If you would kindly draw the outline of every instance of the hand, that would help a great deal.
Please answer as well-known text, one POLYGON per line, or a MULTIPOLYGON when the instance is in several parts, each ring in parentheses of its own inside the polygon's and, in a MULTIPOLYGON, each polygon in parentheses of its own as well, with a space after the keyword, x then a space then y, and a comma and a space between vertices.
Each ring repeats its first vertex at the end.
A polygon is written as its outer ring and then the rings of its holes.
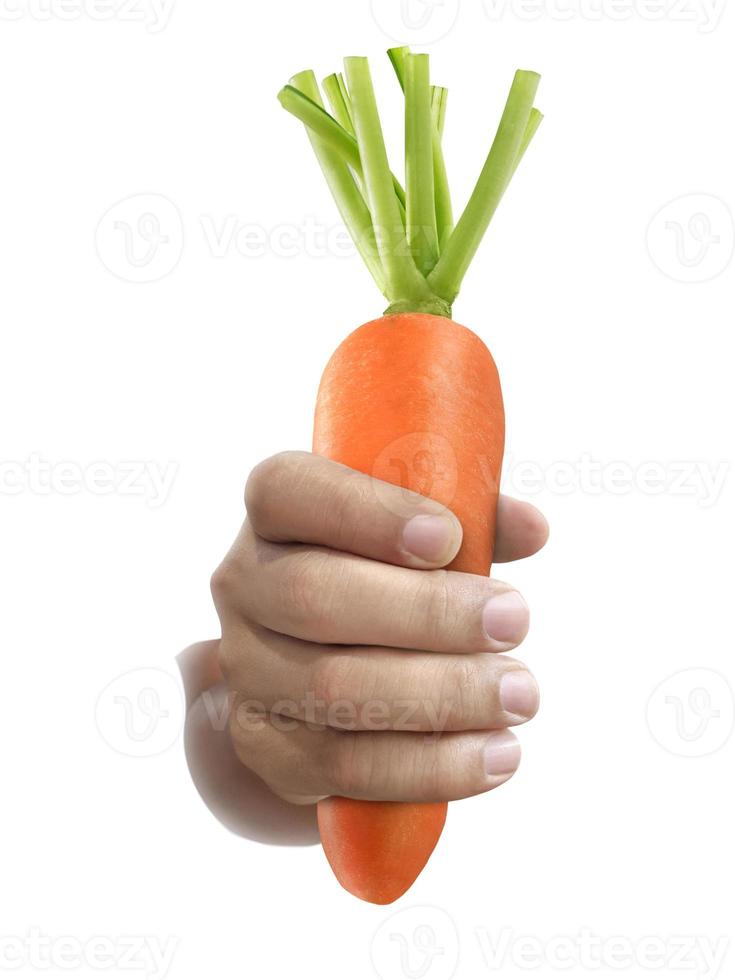
MULTIPOLYGON (((247 518, 234 545, 214 574, 211 587, 222 627, 218 661, 231 695, 230 733, 238 758, 285 801, 307 804, 331 795, 377 800, 433 801, 458 799, 493 789, 511 777, 520 762, 519 744, 509 729, 532 718, 538 707, 538 686, 524 665, 505 654, 520 644, 528 629, 528 608, 518 593, 501 581, 442 569, 458 551, 462 532, 457 518, 437 503, 381 482, 347 468, 309 453, 289 452, 270 458, 253 469, 246 487, 247 518), (413 515, 406 519, 408 499, 413 515)), ((509 561, 532 554, 545 544, 548 529, 542 516, 531 506, 502 497, 499 504, 496 561, 509 561)))

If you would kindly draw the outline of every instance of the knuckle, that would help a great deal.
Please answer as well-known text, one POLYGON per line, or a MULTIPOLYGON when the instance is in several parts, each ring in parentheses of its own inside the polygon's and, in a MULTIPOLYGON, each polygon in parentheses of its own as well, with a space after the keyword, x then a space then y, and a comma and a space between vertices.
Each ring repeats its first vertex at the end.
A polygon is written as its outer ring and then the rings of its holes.
MULTIPOLYGON (((422 755, 416 754, 414 761, 416 787, 420 787, 423 798, 429 800, 441 800, 450 798, 452 794, 450 786, 457 768, 453 765, 449 767, 442 764, 442 757, 430 747, 424 746, 422 755)), ((456 766, 462 766, 463 759, 456 759, 456 766)))
POLYGON ((230 737, 236 757, 243 766, 257 775, 273 793, 286 800, 291 793, 299 791, 303 778, 303 774, 295 762, 274 752, 267 739, 262 739, 262 727, 268 723, 265 719, 243 714, 243 704, 239 709, 231 712, 229 727, 230 737))
POLYGON ((426 592, 427 598, 426 612, 434 621, 441 621, 447 618, 451 611, 451 596, 449 575, 445 570, 439 569, 430 573, 430 578, 426 592))
POLYGON ((288 609, 291 620, 298 625, 306 623, 312 626, 318 625, 324 607, 324 568, 327 558, 311 549, 293 555, 284 565, 279 583, 280 601, 288 609))
POLYGON ((446 719, 445 727, 452 729, 461 729, 476 717, 478 678, 477 665, 462 655, 457 655, 448 660, 438 686, 441 710, 446 719))
POLYGON ((238 537, 212 574, 210 581, 211 592, 215 598, 221 596, 228 597, 236 587, 245 570, 244 553, 244 547, 247 540, 247 521, 243 526, 238 537))
POLYGON ((245 579, 245 570, 241 561, 231 551, 222 561, 213 573, 210 579, 210 590, 215 606, 218 611, 235 605, 235 599, 242 591, 242 585, 245 579))
POLYGON ((305 465, 305 461, 311 454, 295 451, 283 451, 265 459, 257 464, 250 473, 245 485, 244 496, 246 510, 255 529, 271 527, 274 512, 273 505, 274 500, 292 485, 297 470, 305 465))
POLYGON ((333 795, 341 795, 354 798, 366 798, 371 796, 375 777, 375 758, 370 735, 366 736, 354 733, 331 731, 327 743, 325 766, 327 778, 333 795))
POLYGON ((335 535, 342 549, 351 552, 358 551, 358 542, 367 535, 375 536, 379 534, 385 518, 383 510, 377 507, 373 481, 360 472, 352 470, 341 472, 328 484, 329 488, 324 502, 332 516, 335 535))
POLYGON ((418 596, 419 616, 421 622, 431 643, 436 643, 453 628, 453 622, 456 618, 451 587, 450 573, 441 569, 426 572, 422 572, 421 585, 418 596))
POLYGON ((317 705, 323 705, 327 709, 338 703, 347 705, 357 710, 366 698, 366 689, 364 671, 355 661, 353 657, 327 654, 318 658, 313 667, 310 682, 310 690, 317 705))
POLYGON ((210 589, 213 600, 218 608, 231 596, 233 589, 233 582, 234 574, 233 563, 228 555, 217 567, 212 574, 210 580, 210 589))
POLYGON ((246 520, 237 539, 210 577, 210 589, 215 606, 219 612, 230 606, 242 606, 248 594, 246 587, 251 580, 255 565, 254 558, 253 544, 255 537, 249 524, 246 520))
POLYGON ((434 789, 446 795, 447 799, 462 799, 476 794, 484 785, 481 774, 481 767, 472 764, 466 751, 467 747, 463 740, 458 738, 445 746, 441 766, 436 766, 436 785, 434 789))

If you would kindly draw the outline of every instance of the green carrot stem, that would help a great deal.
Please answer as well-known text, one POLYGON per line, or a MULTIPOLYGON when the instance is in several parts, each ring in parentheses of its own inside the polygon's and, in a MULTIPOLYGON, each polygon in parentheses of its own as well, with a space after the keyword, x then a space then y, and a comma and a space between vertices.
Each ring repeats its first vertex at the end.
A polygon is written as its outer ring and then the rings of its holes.
MULTIPOLYGON (((291 84, 285 86, 278 94, 278 99, 283 107, 302 122, 327 145, 337 152, 362 181, 363 177, 360 153, 356 139, 332 116, 323 107, 317 86, 316 90, 304 91, 300 84, 294 84, 305 74, 303 72, 291 79, 291 84)), ((394 191, 401 207, 402 214, 405 207, 405 191, 396 177, 392 175, 394 191)))
POLYGON ((518 159, 540 77, 535 72, 517 71, 496 136, 479 178, 466 207, 455 227, 437 264, 428 277, 429 284, 436 294, 450 303, 455 299, 464 276, 513 173, 518 159))
MULTIPOLYGON (((438 86, 431 86, 430 91, 432 121, 435 131, 432 136, 433 173, 435 222, 437 230, 437 239, 440 251, 453 229, 453 219, 449 185, 441 142, 443 129, 447 90, 438 86)), ((406 94, 406 81, 408 61, 413 57, 407 45, 389 49, 387 53, 404 94, 406 94)), ((408 96, 406 95, 406 110, 408 113, 408 96)), ((427 264, 426 272, 434 267, 427 264)))
MULTIPOLYGON (((375 248, 371 216, 350 169, 342 156, 333 146, 307 127, 307 134, 344 223, 348 230, 362 258, 382 293, 385 288, 385 275, 375 248)), ((318 108, 321 99, 317 82, 312 71, 299 72, 292 80, 294 92, 301 93, 318 108)))
POLYGON ((406 192, 390 170, 367 58, 345 59, 346 82, 339 72, 325 79, 324 88, 334 115, 326 111, 313 72, 301 72, 278 95, 283 106, 304 123, 343 219, 374 278, 390 303, 386 313, 420 311, 451 317, 451 305, 489 223, 543 118, 533 104, 540 76, 521 70, 515 76, 495 138, 472 194, 455 227, 442 146, 448 90, 430 84, 428 55, 413 55, 405 45, 387 52, 405 97, 405 132, 406 192))
POLYGON ((433 85, 432 88, 432 116, 441 141, 443 136, 446 107, 448 96, 448 88, 433 85))
POLYGON ((405 133, 406 199, 406 227, 409 249, 420 272, 425 275, 435 266, 439 254, 434 189, 433 143, 436 136, 431 114, 431 96, 428 54, 407 54, 405 61, 405 133))
POLYGON ((357 185, 364 199, 367 199, 361 172, 361 164, 359 160, 359 151, 356 144, 349 97, 341 74, 335 73, 322 80, 322 87, 327 97, 335 119, 345 132, 351 136, 354 143, 350 143, 350 153, 357 153, 357 161, 352 163, 352 169, 355 176, 357 185))
POLYGON ((326 145, 333 149, 344 161, 352 169, 359 173, 361 167, 359 151, 355 138, 341 126, 339 122, 323 108, 318 90, 310 86, 308 91, 302 88, 304 73, 302 72, 279 92, 278 98, 284 108, 297 118, 326 145))
POLYGON ((444 157, 438 132, 434 131, 433 138, 433 160, 434 182, 435 210, 437 233, 440 253, 444 248, 453 230, 453 216, 448 178, 444 161, 444 157))
POLYGON ((405 90, 405 58, 410 52, 409 46, 398 46, 387 50, 387 54, 390 60, 402 90, 405 90))
POLYGON ((345 58, 345 76, 352 104, 353 118, 367 195, 376 241, 386 280, 385 295, 392 301, 419 301, 431 299, 431 293, 424 278, 418 271, 406 247, 405 232, 390 170, 367 59, 362 57, 345 58))
POLYGON ((531 111, 521 144, 513 171, 515 173, 543 119, 543 115, 539 110, 534 107, 531 111))
POLYGON ((435 205, 437 229, 440 253, 443 249, 453 229, 453 216, 449 183, 443 153, 442 142, 448 90, 442 87, 432 86, 433 154, 435 205))
MULTIPOLYGON (((350 121, 352 121, 352 110, 348 90, 342 73, 338 72, 336 75, 342 97, 347 107, 350 117, 350 121)), ((354 125, 352 125, 352 131, 354 134, 354 125)))
POLYGON ((327 96, 334 117, 344 130, 354 137, 354 129, 347 92, 341 74, 335 73, 325 78, 321 84, 327 96))

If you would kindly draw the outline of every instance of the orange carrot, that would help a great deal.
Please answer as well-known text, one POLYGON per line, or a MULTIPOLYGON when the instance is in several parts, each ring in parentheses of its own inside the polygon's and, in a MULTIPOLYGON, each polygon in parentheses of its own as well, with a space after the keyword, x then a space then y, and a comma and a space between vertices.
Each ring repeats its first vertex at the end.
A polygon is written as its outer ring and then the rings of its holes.
POLYGON ((390 904, 409 889, 432 853, 444 826, 447 812, 447 803, 413 803, 364 801, 332 796, 317 805, 319 831, 326 856, 335 875, 345 889, 360 899, 379 905, 390 904))
MULTIPOLYGON (((389 169, 367 63, 362 58, 346 58, 346 82, 336 74, 323 83, 335 115, 326 113, 312 72, 301 72, 279 95, 283 106, 303 121, 342 215, 370 271, 390 303, 385 315, 362 325, 345 339, 328 362, 318 392, 312 450, 384 481, 435 499, 453 510, 464 528, 463 545, 449 568, 486 576, 490 572, 504 435, 503 401, 497 371, 489 350, 473 332, 451 320, 451 305, 477 246, 542 117, 532 106, 539 77, 531 72, 517 72, 493 146, 463 214, 454 226, 441 146, 446 90, 429 86, 428 57, 400 48, 389 51, 406 99, 406 192, 389 169)), ((331 798, 318 803, 319 828, 325 854, 339 882, 358 898, 378 904, 391 903, 409 888, 430 857, 444 825, 448 805, 441 801, 420 804, 331 798)))
MULTIPOLYGON (((504 413, 499 379, 491 354, 475 334, 451 320, 429 314, 392 314, 363 325, 346 339, 331 358, 322 377, 316 406, 313 451, 382 480, 428 496, 450 507, 459 518, 464 532, 461 549, 449 568, 487 576, 491 565, 498 486, 504 439, 504 413)), ((409 888, 433 851, 445 821, 447 803, 412 804, 393 802, 385 803, 332 798, 318 804, 318 820, 325 853, 338 879, 353 895, 381 905, 392 902, 409 888)))

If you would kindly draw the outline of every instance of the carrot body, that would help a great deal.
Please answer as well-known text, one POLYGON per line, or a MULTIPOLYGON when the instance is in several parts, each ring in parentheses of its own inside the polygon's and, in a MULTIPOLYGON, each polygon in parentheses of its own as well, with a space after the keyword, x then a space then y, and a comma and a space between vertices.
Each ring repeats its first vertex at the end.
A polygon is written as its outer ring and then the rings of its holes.
MULTIPOLYGON (((473 332, 447 318, 424 313, 398 313, 368 322, 349 335, 333 354, 323 374, 316 404, 313 451, 387 482, 438 500, 455 512, 464 529, 463 544, 450 569, 488 575, 492 559, 496 508, 504 439, 504 412, 497 370, 487 347, 473 332)), ((317 805, 322 846, 336 876, 345 888, 363 900, 386 905, 401 896, 418 876, 435 846, 444 824, 447 803, 374 802, 331 798, 317 805)))
POLYGON ((414 803, 366 801, 332 797, 319 803, 317 808, 319 829, 324 851, 336 877, 345 889, 362 900, 381 905, 391 904, 409 889, 431 855, 444 826, 447 810, 447 803, 414 803))

